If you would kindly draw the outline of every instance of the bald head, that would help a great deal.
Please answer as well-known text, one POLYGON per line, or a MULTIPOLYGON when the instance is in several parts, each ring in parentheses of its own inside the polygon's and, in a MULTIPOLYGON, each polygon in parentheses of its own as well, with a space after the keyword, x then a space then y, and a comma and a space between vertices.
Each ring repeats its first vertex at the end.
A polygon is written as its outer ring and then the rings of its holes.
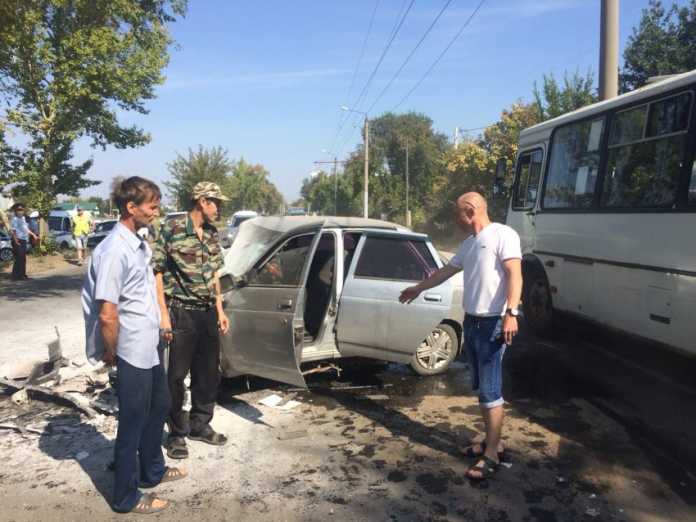
POLYGON ((487 202, 485 198, 480 194, 476 192, 469 192, 461 195, 457 200, 457 206, 461 208, 467 206, 471 207, 475 210, 477 214, 481 212, 487 215, 487 202))
POLYGON ((487 210, 487 203, 484 197, 480 194, 476 192, 468 192, 458 197, 456 204, 457 209, 456 214, 456 219, 459 226, 466 232, 475 234, 488 224, 490 223, 487 210))

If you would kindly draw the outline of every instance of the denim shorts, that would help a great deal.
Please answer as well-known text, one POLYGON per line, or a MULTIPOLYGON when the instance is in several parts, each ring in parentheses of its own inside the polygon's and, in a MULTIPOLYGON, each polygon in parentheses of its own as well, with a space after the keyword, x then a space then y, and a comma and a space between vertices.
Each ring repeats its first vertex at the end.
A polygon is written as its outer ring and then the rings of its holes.
POLYGON ((472 377, 472 390, 479 393, 479 404, 484 408, 490 409, 502 405, 504 401, 502 395, 502 361, 506 346, 502 340, 502 318, 498 316, 484 317, 466 315, 463 324, 464 342, 472 377))

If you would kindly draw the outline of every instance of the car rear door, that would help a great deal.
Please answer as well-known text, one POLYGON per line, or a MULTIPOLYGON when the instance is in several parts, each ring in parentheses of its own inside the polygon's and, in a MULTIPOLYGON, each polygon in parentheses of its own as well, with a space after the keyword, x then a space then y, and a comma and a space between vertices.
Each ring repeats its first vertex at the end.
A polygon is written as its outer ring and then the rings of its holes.
MULTIPOLYGON (((299 365, 303 346, 304 328, 303 318, 306 280, 309 264, 321 235, 320 231, 296 235, 286 240, 246 274, 244 284, 225 292, 225 310, 230 321, 230 332, 222 338, 221 364, 225 374, 239 373, 254 375, 302 387, 306 387, 299 365)), ((222 276, 223 285, 229 276, 222 276)))
POLYGON ((402 290, 426 278, 441 266, 439 258, 425 236, 413 234, 393 233, 375 231, 365 233, 361 239, 351 266, 345 268, 348 272, 339 301, 337 328, 337 338, 339 350, 343 356, 361 356, 397 362, 409 362, 420 344, 447 315, 452 300, 452 284, 448 281, 437 287, 423 293, 410 304, 401 304, 398 299, 402 290))

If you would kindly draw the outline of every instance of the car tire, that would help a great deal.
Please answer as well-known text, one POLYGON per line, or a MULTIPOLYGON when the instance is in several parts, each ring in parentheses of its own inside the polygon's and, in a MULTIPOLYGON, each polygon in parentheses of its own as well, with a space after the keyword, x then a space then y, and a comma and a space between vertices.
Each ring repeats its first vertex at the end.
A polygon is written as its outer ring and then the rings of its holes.
POLYGON ((442 322, 433 331, 419 346, 410 363, 413 370, 419 375, 426 376, 441 374, 447 370, 457 354, 459 346, 458 336, 453 327, 442 322))
POLYGON ((11 248, 3 248, 1 249, 0 250, 0 261, 3 262, 8 262, 13 260, 14 256, 13 252, 11 248))
POLYGON ((70 248, 70 244, 66 241, 62 241, 59 246, 59 249, 62 251, 68 250, 70 248))
POLYGON ((522 306, 526 323, 534 333, 540 336, 549 338, 553 336, 555 320, 550 285, 547 277, 544 271, 537 267, 531 267, 525 274, 523 287, 522 306))

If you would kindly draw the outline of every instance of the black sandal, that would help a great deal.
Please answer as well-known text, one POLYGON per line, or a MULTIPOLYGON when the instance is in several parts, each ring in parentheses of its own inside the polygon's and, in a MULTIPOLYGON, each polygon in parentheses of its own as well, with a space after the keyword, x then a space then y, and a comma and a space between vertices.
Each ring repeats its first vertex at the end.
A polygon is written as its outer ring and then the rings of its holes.
MULTIPOLYGON (((484 455, 486 448, 486 442, 484 441, 480 443, 475 443, 470 445, 465 448, 460 448, 459 451, 464 455, 469 458, 478 458, 484 455), (479 445, 481 448, 481 452, 474 451, 474 446, 479 445)), ((507 461, 507 455, 505 450, 497 452, 497 456, 500 462, 507 461)))
POLYGON ((167 456, 170 458, 179 460, 188 458, 189 454, 188 449, 186 445, 185 439, 181 438, 171 438, 167 444, 167 456))
POLYGON ((204 442, 212 445, 221 446, 227 443, 227 438, 225 435, 215 432, 212 428, 208 428, 208 429, 198 433, 190 433, 187 437, 191 440, 204 442))
POLYGON ((481 481, 493 477, 499 468, 499 464, 485 455, 483 455, 479 461, 473 466, 469 468, 465 474, 470 480, 481 481), (480 474, 477 476, 471 475, 472 470, 480 474))

